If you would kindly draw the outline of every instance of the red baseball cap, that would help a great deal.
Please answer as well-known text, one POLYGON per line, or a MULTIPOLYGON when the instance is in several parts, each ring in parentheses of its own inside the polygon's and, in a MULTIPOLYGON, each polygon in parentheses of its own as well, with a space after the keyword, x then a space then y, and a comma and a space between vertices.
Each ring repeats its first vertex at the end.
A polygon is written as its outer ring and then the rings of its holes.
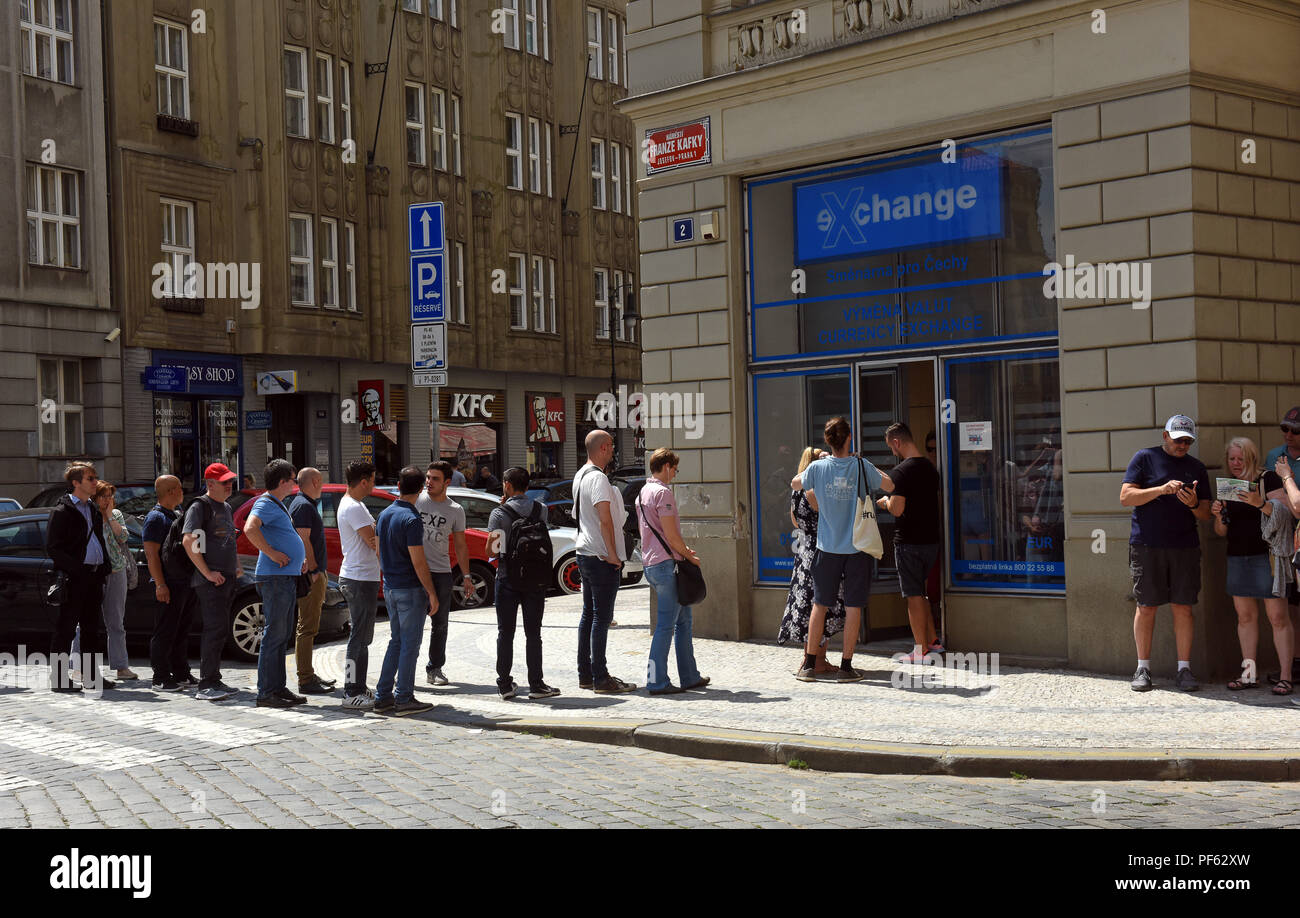
POLYGON ((213 463, 206 468, 203 476, 205 480, 216 480, 224 482, 230 480, 237 479, 237 475, 233 472, 225 465, 221 463, 213 463))

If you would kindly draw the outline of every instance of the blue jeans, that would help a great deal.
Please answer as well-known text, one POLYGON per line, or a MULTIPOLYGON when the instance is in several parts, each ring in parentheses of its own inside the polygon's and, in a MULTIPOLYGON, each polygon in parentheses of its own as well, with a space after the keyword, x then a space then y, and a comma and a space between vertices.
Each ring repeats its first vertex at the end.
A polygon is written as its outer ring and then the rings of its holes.
POLYGON ((384 590, 390 626, 390 640, 381 667, 380 675, 376 687, 376 701, 383 701, 393 697, 396 679, 396 703, 405 703, 413 700, 415 672, 422 641, 424 621, 429 611, 429 600, 423 587, 384 590))
POLYGON ((287 687, 285 657, 297 602, 295 576, 266 576, 257 582, 257 588, 262 601, 262 610, 265 622, 259 647, 257 689, 259 699, 264 699, 287 687))
POLYGON ((577 558, 582 584, 583 608, 579 624, 577 665, 580 684, 600 682, 609 675, 606 665, 606 648, 609 625, 613 618, 614 605, 622 571, 600 558, 578 554, 577 558))
POLYGON ((654 587, 656 595, 656 626, 650 645, 646 687, 650 690, 664 689, 670 685, 667 666, 669 645, 674 643, 681 688, 695 685, 701 679, 694 656, 692 637, 692 615, 690 607, 678 604, 675 577, 675 562, 671 559, 644 568, 646 580, 654 587))
POLYGON ((351 631, 346 650, 345 694, 350 697, 365 692, 368 666, 368 650, 372 640, 377 611, 377 604, 380 581, 360 581, 340 577, 338 581, 340 590, 347 601, 351 622, 351 631))

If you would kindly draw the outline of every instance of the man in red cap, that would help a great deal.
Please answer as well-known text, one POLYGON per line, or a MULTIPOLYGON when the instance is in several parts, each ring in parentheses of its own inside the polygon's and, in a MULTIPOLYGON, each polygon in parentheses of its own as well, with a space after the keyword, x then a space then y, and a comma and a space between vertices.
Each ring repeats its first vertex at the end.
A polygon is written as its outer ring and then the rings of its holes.
POLYGON ((231 697, 237 691, 221 681, 220 654, 225 643, 227 624, 238 572, 237 547, 237 532, 227 500, 237 481, 237 475, 222 463, 212 463, 204 471, 206 495, 197 498, 187 511, 183 528, 185 549, 196 567, 191 582, 195 592, 202 623, 199 687, 196 697, 201 700, 218 701, 231 697))

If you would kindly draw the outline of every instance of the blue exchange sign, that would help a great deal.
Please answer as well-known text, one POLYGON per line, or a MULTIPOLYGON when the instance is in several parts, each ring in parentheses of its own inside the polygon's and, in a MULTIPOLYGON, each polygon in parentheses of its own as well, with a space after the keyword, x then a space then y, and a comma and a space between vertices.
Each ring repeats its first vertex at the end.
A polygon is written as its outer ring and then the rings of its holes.
POLYGON ((979 154, 960 158, 956 163, 928 163, 902 168, 866 172, 845 178, 794 185, 796 264, 1002 235, 1002 164, 999 157, 979 154))

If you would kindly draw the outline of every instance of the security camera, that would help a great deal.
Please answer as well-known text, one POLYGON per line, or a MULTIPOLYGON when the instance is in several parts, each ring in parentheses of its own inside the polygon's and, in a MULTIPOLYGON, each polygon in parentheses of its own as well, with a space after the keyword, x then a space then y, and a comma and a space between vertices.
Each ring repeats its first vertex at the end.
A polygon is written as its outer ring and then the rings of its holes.
POLYGON ((120 335, 121 331, 120 327, 116 327, 104 337, 106 342, 114 342, 120 335))

